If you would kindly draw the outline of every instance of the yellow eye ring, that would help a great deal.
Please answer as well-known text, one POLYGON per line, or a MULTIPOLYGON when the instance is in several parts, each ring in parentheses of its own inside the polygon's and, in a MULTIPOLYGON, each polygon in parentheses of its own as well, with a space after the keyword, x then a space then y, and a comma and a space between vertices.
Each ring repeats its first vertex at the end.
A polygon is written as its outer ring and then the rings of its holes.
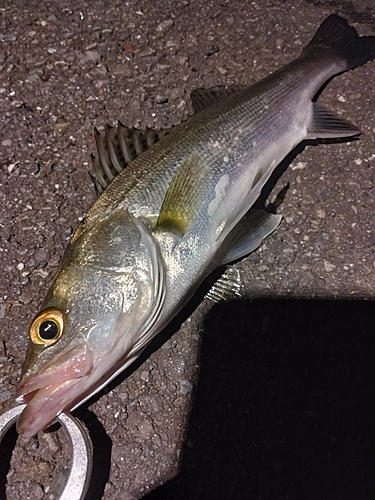
POLYGON ((35 344, 43 346, 48 346, 58 341, 62 336, 64 324, 63 312, 56 308, 50 308, 43 311, 36 316, 31 324, 29 333, 31 341, 35 344))

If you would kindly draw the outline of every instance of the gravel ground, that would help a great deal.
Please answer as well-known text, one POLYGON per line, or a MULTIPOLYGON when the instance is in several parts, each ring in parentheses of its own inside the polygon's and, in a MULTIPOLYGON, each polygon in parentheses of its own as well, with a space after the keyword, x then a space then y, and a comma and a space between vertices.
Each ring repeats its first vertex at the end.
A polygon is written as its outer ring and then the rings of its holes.
MULTIPOLYGON (((153 344, 140 361, 105 392, 76 412, 91 434, 95 449, 93 482, 88 497, 93 500, 174 499, 371 499, 375 498, 373 417, 375 410, 373 308, 374 273, 375 139, 375 62, 331 81, 320 101, 344 115, 364 131, 360 139, 349 143, 310 145, 289 159, 289 168, 275 183, 270 199, 289 185, 278 212, 285 216, 281 225, 257 251, 241 262, 247 299, 214 306, 199 296, 153 344)), ((0 406, 10 408, 26 347, 28 325, 38 309, 72 232, 96 196, 89 176, 91 152, 95 152, 93 128, 120 120, 128 126, 159 128, 177 124, 191 112, 189 94, 193 88, 250 84, 297 56, 325 17, 334 11, 343 15, 363 34, 375 34, 374 0, 341 1, 266 1, 163 0, 155 4, 146 0, 39 1, 3 0, 0 4, 0 302, 0 406)), ((25 441, 10 432, 2 444, 0 499, 56 499, 67 472, 69 450, 64 432, 58 429, 25 441)))

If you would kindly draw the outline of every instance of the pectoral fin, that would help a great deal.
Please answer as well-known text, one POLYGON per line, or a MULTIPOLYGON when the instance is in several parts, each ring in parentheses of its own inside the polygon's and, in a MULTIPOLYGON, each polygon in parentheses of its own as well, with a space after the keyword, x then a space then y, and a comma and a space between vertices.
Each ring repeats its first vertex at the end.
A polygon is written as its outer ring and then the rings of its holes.
POLYGON ((273 159, 267 167, 260 171, 254 168, 253 176, 250 180, 249 185, 245 185, 242 192, 238 198, 238 202, 236 208, 232 211, 232 215, 228 219, 218 237, 218 241, 222 241, 224 242, 238 224, 241 224, 241 219, 245 217, 250 213, 249 211, 259 196, 262 188, 267 181, 277 165, 276 159, 273 159))
POLYGON ((197 154, 193 153, 183 161, 177 170, 166 193, 156 225, 156 229, 162 229, 179 233, 182 237, 189 227, 202 201, 205 191, 206 182, 208 178, 208 173, 205 164, 197 154))

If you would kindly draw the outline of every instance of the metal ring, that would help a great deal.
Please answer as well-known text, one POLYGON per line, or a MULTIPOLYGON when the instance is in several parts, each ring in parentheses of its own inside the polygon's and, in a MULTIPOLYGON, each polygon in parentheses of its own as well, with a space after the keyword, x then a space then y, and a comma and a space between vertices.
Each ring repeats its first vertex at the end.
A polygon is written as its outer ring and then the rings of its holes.
MULTIPOLYGON (((79 421, 69 414, 62 413, 57 417, 57 421, 65 428, 69 436, 71 443, 71 463, 70 472, 65 486, 58 500, 83 500, 87 491, 91 477, 92 465, 92 445, 87 433, 79 421)), ((0 415, 0 442, 10 427, 14 424, 26 405, 22 404, 11 409, 0 415)))

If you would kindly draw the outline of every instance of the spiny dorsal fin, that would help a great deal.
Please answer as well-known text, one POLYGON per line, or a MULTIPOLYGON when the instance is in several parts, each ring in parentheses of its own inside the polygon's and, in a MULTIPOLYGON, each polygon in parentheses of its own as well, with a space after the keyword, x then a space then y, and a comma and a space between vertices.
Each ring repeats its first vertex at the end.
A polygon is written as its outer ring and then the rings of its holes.
MULTIPOLYGON (((173 129, 152 130, 148 128, 144 130, 128 127, 119 122, 117 127, 106 126, 104 134, 95 129, 95 139, 97 147, 98 155, 91 155, 91 160, 94 171, 94 175, 90 174, 95 186, 98 195, 102 193, 113 179, 135 159, 150 147, 158 142, 169 133, 173 129)), ((194 112, 198 112, 211 106, 231 95, 238 89, 234 88, 229 89, 224 86, 219 86, 209 89, 197 89, 191 92, 191 98, 194 112)))
POLYGON ((190 96, 194 113, 202 111, 216 104, 234 93, 240 89, 234 87, 228 88, 222 84, 218 86, 207 89, 196 89, 192 91, 190 96))
POLYGON ((178 168, 170 184, 163 202, 157 222, 156 229, 163 229, 169 231, 176 232, 182 236, 186 233, 196 213, 198 208, 201 204, 208 178, 208 173, 205 164, 202 160, 196 153, 193 153, 184 160, 178 168))
POLYGON ((141 130, 124 126, 120 121, 116 127, 106 126, 105 133, 101 134, 95 128, 95 138, 98 152, 98 156, 91 155, 92 164, 95 174, 92 178, 96 189, 99 195, 108 186, 110 182, 136 158, 151 146, 158 142, 170 132, 170 129, 160 130, 156 131, 151 129, 141 130))

